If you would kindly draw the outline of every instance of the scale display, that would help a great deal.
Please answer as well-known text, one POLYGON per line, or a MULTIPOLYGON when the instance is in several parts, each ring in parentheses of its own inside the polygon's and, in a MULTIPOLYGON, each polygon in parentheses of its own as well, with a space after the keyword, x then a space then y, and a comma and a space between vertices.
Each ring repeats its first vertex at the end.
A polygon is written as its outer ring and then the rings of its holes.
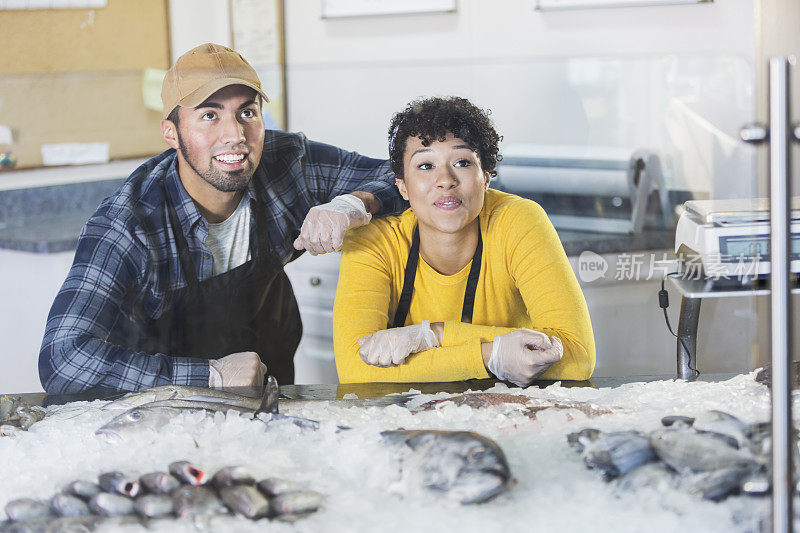
MULTIPOLYGON (((721 256, 721 261, 727 263, 736 263, 742 260, 748 261, 752 260, 769 261, 770 248, 768 235, 748 235, 744 236, 719 236, 719 248, 721 256)), ((795 234, 790 237, 790 260, 800 260, 800 235, 795 234)))

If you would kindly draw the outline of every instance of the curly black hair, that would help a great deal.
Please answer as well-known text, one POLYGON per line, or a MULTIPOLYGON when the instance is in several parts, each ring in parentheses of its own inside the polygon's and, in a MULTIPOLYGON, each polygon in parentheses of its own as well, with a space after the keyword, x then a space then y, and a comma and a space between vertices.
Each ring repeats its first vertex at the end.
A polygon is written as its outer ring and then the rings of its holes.
POLYGON ((424 146, 428 146, 435 141, 444 141, 448 132, 465 142, 479 157, 482 169, 489 172, 492 177, 497 176, 496 164, 503 157, 498 154, 498 143, 503 139, 495 130, 488 113, 482 110, 463 97, 441 97, 422 98, 409 103, 403 111, 395 114, 392 119, 389 130, 389 153, 392 169, 396 177, 403 179, 403 159, 408 138, 418 137, 424 146))

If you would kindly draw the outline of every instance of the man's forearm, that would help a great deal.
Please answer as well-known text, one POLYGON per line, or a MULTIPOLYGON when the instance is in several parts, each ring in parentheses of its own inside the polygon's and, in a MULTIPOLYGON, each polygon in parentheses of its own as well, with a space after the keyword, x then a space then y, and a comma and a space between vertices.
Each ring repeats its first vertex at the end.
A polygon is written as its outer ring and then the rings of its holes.
POLYGON ((366 209, 370 214, 375 215, 378 213, 381 207, 381 203, 374 194, 364 191, 354 191, 348 194, 358 197, 364 204, 366 209))

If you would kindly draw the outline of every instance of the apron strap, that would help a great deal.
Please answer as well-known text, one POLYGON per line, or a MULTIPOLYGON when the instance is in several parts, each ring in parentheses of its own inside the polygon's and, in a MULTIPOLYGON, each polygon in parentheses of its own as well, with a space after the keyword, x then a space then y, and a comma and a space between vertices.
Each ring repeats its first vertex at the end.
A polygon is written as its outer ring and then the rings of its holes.
MULTIPOLYGON (((394 328, 404 326, 410 307, 418 263, 420 243, 418 225, 414 231, 412 242, 404 273, 403 287, 395 315, 390 327, 394 328)), ((482 256, 482 236, 479 230, 478 240, 467 281, 463 303, 461 321, 467 323, 471 323, 473 314, 476 290, 480 275, 482 256)))

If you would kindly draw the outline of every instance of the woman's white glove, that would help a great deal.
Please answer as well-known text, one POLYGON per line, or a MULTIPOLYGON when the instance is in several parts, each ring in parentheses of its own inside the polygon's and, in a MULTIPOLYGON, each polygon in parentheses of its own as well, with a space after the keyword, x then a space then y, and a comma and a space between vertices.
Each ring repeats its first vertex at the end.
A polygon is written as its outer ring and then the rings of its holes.
POLYGON ((488 362, 488 369, 499 379, 511 382, 522 387, 528 386, 534 379, 563 357, 563 346, 559 338, 554 336, 549 337, 543 333, 528 329, 518 329, 511 332, 494 338, 491 356, 488 362))
POLYGON ((209 360, 209 388, 216 388, 246 386, 262 386, 267 368, 256 352, 239 352, 214 360, 209 360))
POLYGON ((343 242, 344 233, 349 229, 365 225, 370 222, 372 216, 366 209, 364 202, 353 194, 346 194, 335 197, 327 203, 312 207, 304 220, 299 237, 294 242, 294 247, 299 250, 305 249, 313 255, 323 254, 341 249, 343 242))
POLYGON ((360 347, 359 354, 362 360, 369 365, 384 367, 401 364, 408 355, 441 346, 436 335, 430 327, 430 322, 426 320, 419 324, 383 330, 362 337, 357 341, 360 347))

